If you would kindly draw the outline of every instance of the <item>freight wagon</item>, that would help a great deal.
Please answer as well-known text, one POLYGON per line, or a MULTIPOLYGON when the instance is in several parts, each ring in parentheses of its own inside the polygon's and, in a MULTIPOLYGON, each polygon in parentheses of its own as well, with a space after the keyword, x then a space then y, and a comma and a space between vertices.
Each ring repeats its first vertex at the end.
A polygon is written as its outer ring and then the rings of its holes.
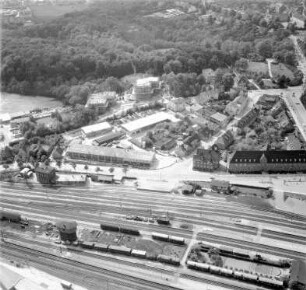
POLYGON ((152 238, 154 239, 168 242, 169 240, 169 236, 165 234, 153 232, 152 234, 152 238))
POLYGON ((181 237, 173 236, 169 236, 169 242, 176 243, 174 244, 184 245, 185 243, 185 239, 181 237))
POLYGON ((170 221, 168 217, 166 216, 161 216, 163 217, 158 217, 156 220, 158 224, 169 225, 170 223, 170 221))
POLYGON ((100 243, 95 243, 94 248, 95 249, 99 251, 107 252, 108 250, 109 245, 104 244, 100 243))
POLYGON ((142 258, 146 258, 146 251, 138 250, 134 250, 136 249, 132 250, 131 255, 137 257, 142 258))
POLYGON ((177 266, 180 265, 180 260, 176 258, 169 256, 160 254, 160 255, 157 256, 157 260, 164 263, 175 265, 177 266))
POLYGON ((130 235, 135 235, 139 236, 140 234, 139 230, 129 228, 125 228, 121 227, 119 229, 121 233, 132 234, 130 235))
POLYGON ((262 277, 256 274, 249 273, 245 273, 241 271, 234 271, 229 269, 208 264, 204 263, 200 263, 192 261, 188 260, 190 261, 187 261, 187 266, 188 268, 197 270, 205 272, 210 272, 214 274, 230 277, 252 283, 270 287, 277 289, 284 289, 284 283, 285 282, 274 279, 262 277))
POLYGON ((120 246, 110 245, 108 249, 109 249, 109 252, 114 253, 116 253, 126 255, 131 255, 131 253, 132 249, 122 246, 120 246))
POLYGON ((100 224, 101 229, 104 230, 110 231, 114 231, 118 232, 119 230, 119 226, 114 225, 110 224, 100 224))
POLYGON ((93 242, 89 242, 83 241, 85 242, 81 243, 81 247, 84 248, 89 249, 93 249, 95 244, 93 242))

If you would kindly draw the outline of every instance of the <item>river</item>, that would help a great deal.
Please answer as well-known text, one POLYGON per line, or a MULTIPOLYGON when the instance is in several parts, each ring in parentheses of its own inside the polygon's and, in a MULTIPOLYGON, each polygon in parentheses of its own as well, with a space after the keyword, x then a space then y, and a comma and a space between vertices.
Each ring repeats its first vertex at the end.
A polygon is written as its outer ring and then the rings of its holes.
POLYGON ((16 94, 2 93, 1 91, 0 96, 0 114, 7 113, 12 113, 22 111, 27 111, 38 108, 52 108, 60 106, 63 106, 62 102, 59 101, 53 98, 46 97, 40 96, 28 96, 16 94))

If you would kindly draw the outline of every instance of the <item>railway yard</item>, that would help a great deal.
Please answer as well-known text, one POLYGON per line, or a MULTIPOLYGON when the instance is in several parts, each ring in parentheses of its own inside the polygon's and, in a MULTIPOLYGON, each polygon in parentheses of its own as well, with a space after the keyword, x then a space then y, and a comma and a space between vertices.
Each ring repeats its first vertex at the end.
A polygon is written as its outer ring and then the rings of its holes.
POLYGON ((205 284, 211 289, 260 289, 287 289, 290 276, 290 266, 293 260, 306 259, 305 241, 306 237, 306 217, 285 213, 269 207, 259 207, 242 202, 238 199, 229 199, 224 195, 209 192, 201 196, 187 196, 175 193, 166 193, 137 190, 133 185, 115 184, 92 184, 86 187, 76 187, 70 188, 35 185, 29 188, 22 184, 1 183, 1 210, 19 215, 18 220, 1 220, 1 239, 2 258, 32 265, 58 277, 68 280, 90 289, 202 289, 205 284), (56 223, 60 220, 77 221, 77 240, 71 244, 61 243, 56 223))

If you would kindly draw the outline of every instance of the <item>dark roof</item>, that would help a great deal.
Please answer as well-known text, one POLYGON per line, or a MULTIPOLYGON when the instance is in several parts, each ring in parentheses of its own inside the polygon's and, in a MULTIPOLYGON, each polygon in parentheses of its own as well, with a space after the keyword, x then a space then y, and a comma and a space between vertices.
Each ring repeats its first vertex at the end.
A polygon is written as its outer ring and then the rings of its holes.
POLYGON ((193 157, 194 161, 199 160, 209 162, 219 162, 220 158, 219 154, 216 151, 212 150, 207 150, 202 148, 198 148, 196 153, 193 157))
POLYGON ((298 281, 298 282, 303 284, 306 285, 306 261, 300 260, 294 260, 292 263, 290 276, 290 280, 293 281, 298 281))
POLYGON ((268 163, 305 163, 306 161, 306 151, 304 150, 283 150, 279 151, 266 151, 265 154, 268 163))
POLYGON ((270 151, 236 151, 234 155, 231 160, 231 163, 260 163, 260 159, 264 156, 266 159, 268 163, 306 163, 306 151, 304 150, 272 150, 270 151))
POLYGON ((260 163, 260 159, 264 153, 264 151, 236 151, 233 156, 231 160, 231 163, 246 163, 244 162, 253 163, 260 163))
POLYGON ((108 141, 116 139, 121 137, 125 134, 121 132, 109 132, 111 133, 106 134, 101 137, 94 140, 96 142, 100 144, 102 144, 108 141))

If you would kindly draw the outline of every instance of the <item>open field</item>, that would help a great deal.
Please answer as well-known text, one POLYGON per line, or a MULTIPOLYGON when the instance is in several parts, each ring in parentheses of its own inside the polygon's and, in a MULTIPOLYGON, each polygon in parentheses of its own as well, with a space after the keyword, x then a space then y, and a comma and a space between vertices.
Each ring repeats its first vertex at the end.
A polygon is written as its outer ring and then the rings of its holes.
POLYGON ((267 63, 263 62, 249 62, 248 66, 247 71, 254 73, 258 73, 259 74, 261 73, 265 75, 268 75, 268 67, 267 63))
POLYGON ((57 5, 48 4, 44 5, 29 5, 29 6, 32 11, 35 20, 39 22, 46 22, 50 21, 67 13, 68 13, 76 11, 80 11, 85 9, 89 6, 87 4, 83 4, 63 5, 57 5))

